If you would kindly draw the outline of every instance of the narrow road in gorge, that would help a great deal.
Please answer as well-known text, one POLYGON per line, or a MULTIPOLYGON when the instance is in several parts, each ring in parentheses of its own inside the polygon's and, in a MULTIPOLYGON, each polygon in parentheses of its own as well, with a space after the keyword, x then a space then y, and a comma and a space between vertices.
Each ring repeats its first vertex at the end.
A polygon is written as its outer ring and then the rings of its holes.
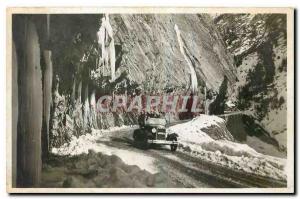
POLYGON ((247 187, 286 187, 286 182, 274 179, 229 169, 212 163, 201 160, 181 151, 171 152, 168 146, 157 147, 146 150, 142 150, 134 147, 132 136, 133 130, 125 130, 123 131, 119 131, 113 132, 108 140, 98 140, 97 142, 111 148, 115 148, 119 150, 124 150, 129 153, 132 152, 140 154, 154 159, 154 165, 157 169, 157 172, 163 173, 166 175, 180 187, 187 187, 185 188, 194 187, 222 187, 226 188, 247 187))

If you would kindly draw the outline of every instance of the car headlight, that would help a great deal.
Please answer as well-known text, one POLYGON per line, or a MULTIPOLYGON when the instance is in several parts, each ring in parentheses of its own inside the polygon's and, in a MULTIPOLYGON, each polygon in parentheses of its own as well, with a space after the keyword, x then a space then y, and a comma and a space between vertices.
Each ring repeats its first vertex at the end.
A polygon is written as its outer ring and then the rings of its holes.
POLYGON ((156 128, 152 128, 152 132, 155 133, 157 131, 156 128))

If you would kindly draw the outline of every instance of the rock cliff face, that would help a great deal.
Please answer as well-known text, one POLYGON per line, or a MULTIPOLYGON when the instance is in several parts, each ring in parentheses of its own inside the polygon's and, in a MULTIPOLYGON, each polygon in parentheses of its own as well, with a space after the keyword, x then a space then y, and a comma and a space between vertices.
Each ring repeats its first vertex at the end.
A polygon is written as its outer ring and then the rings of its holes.
MULTIPOLYGON (((107 26, 112 28, 115 47, 115 81, 111 81, 109 63, 102 55, 110 52, 102 51, 103 46, 99 45, 99 38, 101 34, 99 22, 104 15, 57 15, 51 16, 51 36, 53 56, 54 80, 54 84, 59 84, 56 97, 60 95, 66 99, 66 108, 61 109, 59 104, 54 103, 57 111, 54 115, 62 115, 61 119, 54 118, 53 124, 61 123, 64 125, 65 118, 69 117, 74 118, 74 123, 70 122, 72 128, 78 124, 83 127, 73 129, 81 129, 89 125, 95 128, 106 128, 113 126, 128 125, 136 122, 137 115, 130 113, 101 113, 95 114, 91 106, 102 95, 124 94, 133 95, 139 90, 146 94, 161 94, 172 91, 178 94, 189 94, 192 90, 203 99, 205 84, 210 91, 217 92, 225 76, 228 81, 228 93, 233 93, 236 79, 236 70, 232 56, 228 55, 225 44, 213 23, 213 19, 209 15, 203 14, 199 15, 167 14, 154 15, 128 14, 111 14, 106 20, 107 26), (67 30, 61 31, 67 25, 67 30), (57 113, 66 110, 61 114, 57 113)), ((64 133, 53 133, 59 136, 64 133)), ((54 125, 53 131, 58 125, 54 125)))
MULTIPOLYGON (((100 48, 97 42, 97 32, 101 24, 100 20, 103 15, 51 15, 50 47, 52 51, 53 71, 53 84, 60 86, 53 94, 65 98, 65 107, 60 115, 62 125, 70 124, 68 128, 79 129, 80 135, 87 126, 98 128, 105 128, 135 123, 137 115, 130 113, 119 113, 96 114, 92 106, 101 95, 108 94, 135 94, 136 89, 140 88, 146 94, 160 94, 174 90, 179 94, 186 94, 195 89, 198 96, 203 97, 205 84, 210 91, 218 92, 225 76, 227 84, 227 94, 231 100, 237 102, 239 110, 245 110, 273 137, 279 141, 279 145, 284 149, 286 125, 284 118, 286 117, 286 35, 285 18, 281 15, 215 15, 214 18, 205 14, 143 14, 110 14, 107 22, 112 29, 115 48, 115 63, 116 77, 115 81, 111 81, 110 72, 106 70, 106 76, 103 71, 110 68, 104 67, 99 60, 103 59, 100 48), (95 78, 94 74, 98 71, 100 75, 95 78), (280 123, 277 118, 281 118, 280 123)), ((61 105, 54 103, 53 116, 61 105)), ((57 132, 59 136, 65 134, 57 132)))
POLYGON ((287 64, 287 56, 286 51, 287 47, 286 24, 286 16, 277 14, 252 15, 248 14, 230 15, 220 15, 215 18, 215 22, 221 34, 229 52, 233 54, 235 58, 235 62, 237 66, 237 80, 235 94, 231 97, 236 99, 239 109, 247 111, 263 129, 265 129, 270 135, 278 141, 279 147, 284 151, 286 147, 286 114, 287 107, 286 100, 287 96, 286 92, 287 64))
POLYGON ((169 86, 183 90, 190 87, 190 74, 189 63, 194 67, 199 84, 203 86, 206 82, 209 89, 217 91, 225 76, 227 76, 232 89, 236 79, 236 71, 232 57, 227 54, 223 41, 221 37, 213 25, 211 17, 205 14, 197 15, 185 15, 181 14, 167 15, 162 14, 158 15, 148 14, 150 15, 127 14, 122 15, 110 15, 110 19, 114 32, 115 43, 119 45, 121 49, 122 59, 117 67, 117 73, 124 71, 128 71, 128 77, 141 85, 149 83, 147 89, 161 90, 169 86), (178 28, 183 42, 183 46, 187 59, 187 61, 181 52, 175 29, 176 24, 178 28), (146 76, 152 76, 151 82, 146 82, 150 78, 146 76))

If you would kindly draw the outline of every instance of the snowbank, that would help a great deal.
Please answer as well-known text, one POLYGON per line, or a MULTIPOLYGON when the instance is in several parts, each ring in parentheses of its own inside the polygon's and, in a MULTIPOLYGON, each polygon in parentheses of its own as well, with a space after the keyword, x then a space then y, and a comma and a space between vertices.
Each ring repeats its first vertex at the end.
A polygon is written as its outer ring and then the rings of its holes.
POLYGON ((88 154, 89 149, 92 149, 93 145, 88 145, 88 143, 92 144, 96 144, 96 141, 100 139, 107 139, 109 138, 109 134, 116 131, 121 131, 133 129, 137 128, 137 126, 126 126, 124 125, 120 127, 111 127, 108 129, 93 129, 92 127, 92 132, 84 135, 82 135, 77 138, 76 136, 72 136, 72 137, 69 143, 65 143, 65 144, 58 148, 52 148, 52 153, 59 155, 72 155, 70 156, 78 155, 83 153, 88 154))
POLYGON ((146 170, 151 173, 159 172, 154 164, 154 159, 148 156, 132 151, 125 150, 99 143, 99 140, 104 141, 109 141, 109 136, 112 132, 119 131, 125 131, 132 130, 138 128, 137 126, 122 126, 120 127, 112 127, 108 129, 100 130, 92 129, 91 134, 86 134, 81 136, 77 138, 77 137, 73 136, 70 142, 65 144, 58 148, 53 148, 51 153, 58 155, 63 155, 74 156, 84 154, 88 154, 90 149, 96 152, 100 152, 106 155, 115 155, 121 158, 126 164, 131 165, 136 165, 142 169, 146 170))
POLYGON ((257 152, 246 144, 237 143, 231 140, 225 125, 225 121, 223 119, 216 116, 200 115, 199 117, 195 118, 191 121, 173 126, 168 129, 168 131, 176 133, 179 135, 180 149, 184 151, 189 152, 202 159, 235 169, 241 170, 249 173, 253 173, 264 176, 267 176, 282 180, 286 179, 286 175, 284 171, 286 164, 286 160, 284 159, 274 157, 261 154, 257 152), (219 139, 213 138, 209 136, 210 130, 214 132, 216 128, 223 129, 223 134, 218 135, 219 139))
POLYGON ((168 179, 165 174, 160 173, 154 174, 142 169, 135 165, 127 165, 122 159, 115 155, 106 155, 102 153, 96 153, 90 150, 88 154, 82 154, 77 156, 71 157, 56 156, 51 159, 43 170, 41 185, 42 187, 51 188, 57 188, 61 187, 68 188, 118 188, 163 187, 174 187, 175 185, 168 183, 168 179))

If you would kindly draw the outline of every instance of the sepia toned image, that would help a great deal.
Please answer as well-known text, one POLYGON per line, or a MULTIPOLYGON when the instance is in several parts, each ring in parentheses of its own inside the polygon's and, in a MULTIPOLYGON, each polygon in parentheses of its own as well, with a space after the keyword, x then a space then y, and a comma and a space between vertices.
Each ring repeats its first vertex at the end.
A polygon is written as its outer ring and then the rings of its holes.
POLYGON ((226 193, 230 192, 249 193, 294 193, 294 73, 293 8, 245 8, 241 9, 219 8, 26 8, 7 8, 7 110, 8 114, 7 129, 7 191, 11 193, 79 193, 226 193))

